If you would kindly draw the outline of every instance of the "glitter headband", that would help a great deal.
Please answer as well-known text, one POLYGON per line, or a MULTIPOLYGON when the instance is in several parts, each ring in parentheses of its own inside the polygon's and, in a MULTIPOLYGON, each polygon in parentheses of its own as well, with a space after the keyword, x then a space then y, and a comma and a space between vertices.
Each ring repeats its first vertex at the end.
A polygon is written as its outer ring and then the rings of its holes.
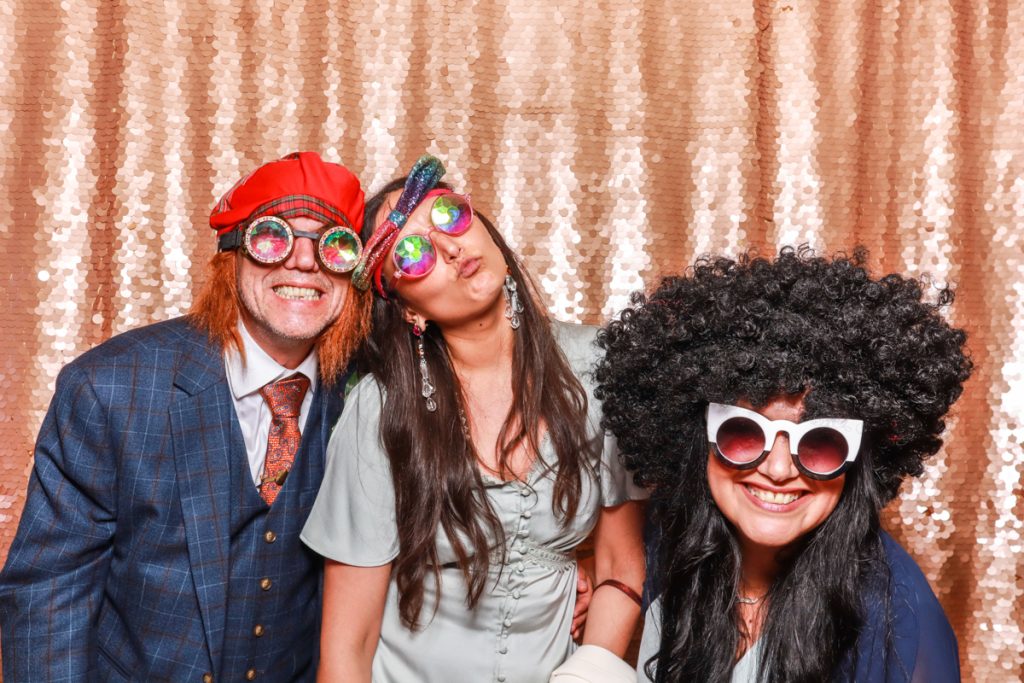
POLYGON ((381 272, 384 261, 409 215, 443 176, 446 172, 443 163, 435 157, 427 154, 420 157, 409 172, 403 192, 385 221, 376 229, 365 245, 360 260, 353 272, 352 284, 360 290, 366 291, 372 282, 378 293, 384 296, 381 280, 381 272))

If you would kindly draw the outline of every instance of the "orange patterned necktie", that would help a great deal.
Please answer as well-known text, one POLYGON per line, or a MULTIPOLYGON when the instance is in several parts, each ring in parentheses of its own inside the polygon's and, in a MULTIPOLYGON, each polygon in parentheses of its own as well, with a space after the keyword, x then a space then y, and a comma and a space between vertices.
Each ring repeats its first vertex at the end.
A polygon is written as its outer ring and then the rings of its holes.
POLYGON ((302 401, 310 385, 309 379, 301 374, 290 378, 266 385, 259 390, 271 410, 272 419, 269 431, 264 470, 260 485, 261 495, 268 505, 273 504, 289 472, 300 443, 299 417, 302 401))

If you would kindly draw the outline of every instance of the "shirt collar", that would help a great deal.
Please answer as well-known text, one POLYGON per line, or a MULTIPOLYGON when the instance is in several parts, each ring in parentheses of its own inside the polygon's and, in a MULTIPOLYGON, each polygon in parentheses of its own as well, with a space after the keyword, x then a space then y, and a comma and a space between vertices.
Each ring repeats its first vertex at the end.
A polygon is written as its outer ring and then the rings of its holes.
POLYGON ((244 362, 240 353, 233 347, 228 349, 225 354, 225 367, 228 380, 233 396, 237 400, 254 393, 267 384, 301 373, 310 380, 310 396, 317 388, 318 361, 315 349, 294 369, 286 368, 278 363, 263 350, 250 334, 240 317, 237 324, 245 354, 244 362))

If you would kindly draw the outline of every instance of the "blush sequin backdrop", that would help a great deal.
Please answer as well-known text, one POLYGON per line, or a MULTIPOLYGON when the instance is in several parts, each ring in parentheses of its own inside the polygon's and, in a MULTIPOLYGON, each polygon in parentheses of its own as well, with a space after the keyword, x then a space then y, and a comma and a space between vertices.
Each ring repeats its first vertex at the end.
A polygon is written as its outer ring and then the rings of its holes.
POLYGON ((373 190, 427 150, 446 158, 452 180, 493 216, 538 279, 554 316, 598 324, 624 305, 629 292, 685 267, 696 254, 807 242, 826 252, 866 244, 876 270, 922 273, 960 285, 951 318, 969 329, 976 373, 950 419, 946 446, 887 513, 887 521, 931 580, 958 634, 965 681, 1012 681, 1024 673, 1021 531, 1024 422, 1024 257, 1020 222, 1024 208, 1024 3, 1018 1, 778 0, 661 0, 351 1, 0 0, 0 240, 3 307, 0 311, 0 556, 6 556, 24 501, 32 445, 61 365, 114 333, 186 312, 214 243, 205 221, 214 198, 257 163, 306 148, 351 165, 373 190))

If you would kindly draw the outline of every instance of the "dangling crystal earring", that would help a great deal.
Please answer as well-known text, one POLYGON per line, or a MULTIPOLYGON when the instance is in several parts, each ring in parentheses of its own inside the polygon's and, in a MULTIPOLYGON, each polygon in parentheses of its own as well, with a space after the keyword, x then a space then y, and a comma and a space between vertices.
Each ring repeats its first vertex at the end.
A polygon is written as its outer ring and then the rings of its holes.
POLYGON ((520 327, 520 320, 519 313, 523 312, 523 307, 518 297, 516 280, 509 274, 507 273, 503 287, 503 292, 506 300, 505 317, 510 320, 510 325, 514 330, 520 327))
POLYGON ((437 405, 433 398, 435 392, 435 388, 430 378, 425 353, 423 341, 423 329, 418 324, 414 324, 412 330, 416 340, 419 361, 419 367, 422 381, 421 394, 425 400, 427 410, 431 412, 436 411, 437 405))

